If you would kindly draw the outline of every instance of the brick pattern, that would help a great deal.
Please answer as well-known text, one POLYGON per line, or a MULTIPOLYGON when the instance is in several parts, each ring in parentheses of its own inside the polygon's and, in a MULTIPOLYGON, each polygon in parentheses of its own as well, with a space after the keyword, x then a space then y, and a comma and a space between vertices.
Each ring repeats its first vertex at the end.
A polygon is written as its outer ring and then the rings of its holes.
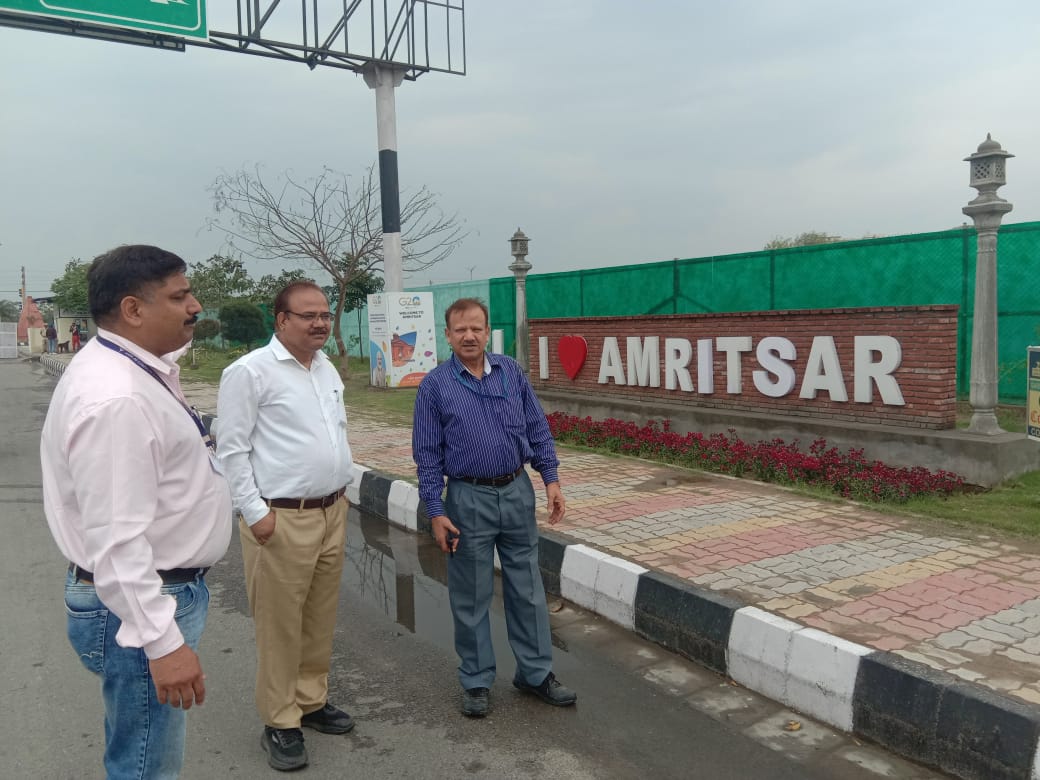
MULTIPOLYGON (((957 338, 957 306, 929 306, 752 312, 626 317, 561 318, 532 320, 530 330, 531 378, 536 387, 607 394, 613 397, 650 401, 662 399, 700 409, 753 412, 936 429, 952 428, 955 424, 957 338), (742 394, 733 396, 726 392, 726 354, 714 351, 714 394, 665 389, 663 377, 659 388, 597 383, 604 342, 606 336, 617 336, 624 362, 626 336, 659 336, 662 352, 665 338, 685 338, 695 346, 698 339, 726 336, 751 336, 753 349, 764 336, 783 336, 795 345, 795 390, 782 398, 771 398, 758 393, 751 373, 760 368, 753 352, 741 356, 742 394), (888 335, 900 340, 903 360, 894 374, 904 396, 905 406, 884 406, 875 387, 873 403, 853 402, 854 337, 858 335, 888 335), (837 402, 821 391, 814 400, 797 396, 814 336, 833 336, 849 401, 837 402), (572 381, 562 368, 557 351, 560 337, 568 335, 584 336, 588 344, 588 355, 579 374, 572 381), (538 368, 538 337, 549 338, 549 379, 540 379, 538 368)), ((688 367, 696 385, 696 354, 688 367)))
MULTIPOLYGON (((568 504, 566 520, 551 529, 571 540, 776 614, 875 649, 887 650, 1031 703, 1040 703, 1040 548, 1027 542, 972 541, 944 535, 940 529, 880 514, 850 503, 813 500, 761 483, 674 469, 634 459, 608 457, 561 448, 561 478, 568 504)), ((377 419, 350 415, 350 438, 356 461, 415 482, 408 427, 393 427, 377 419)), ((545 517, 540 506, 539 521, 546 530, 545 517)))
MULTIPOLYGON (((946 672, 1033 705, 1040 705, 1040 543, 988 534, 970 535, 933 524, 886 516, 848 502, 811 500, 777 487, 729 477, 675 469, 636 459, 604 456, 561 448, 561 478, 568 505, 566 520, 550 529, 556 534, 718 594, 820 630, 946 672)), ((414 482, 415 470, 410 451, 411 429, 349 408, 349 436, 356 463, 414 482)), ((215 411, 215 387, 185 383, 185 396, 204 411, 215 411)), ((549 528, 541 505, 538 518, 543 531, 549 528)))

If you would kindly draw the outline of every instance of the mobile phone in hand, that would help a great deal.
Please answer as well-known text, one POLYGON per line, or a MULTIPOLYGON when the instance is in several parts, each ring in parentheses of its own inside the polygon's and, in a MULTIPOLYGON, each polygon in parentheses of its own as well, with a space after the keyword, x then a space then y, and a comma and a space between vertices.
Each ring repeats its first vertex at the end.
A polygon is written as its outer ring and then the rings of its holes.
POLYGON ((458 534, 450 531, 446 534, 446 539, 449 550, 449 554, 454 558, 454 543, 458 538, 458 534))

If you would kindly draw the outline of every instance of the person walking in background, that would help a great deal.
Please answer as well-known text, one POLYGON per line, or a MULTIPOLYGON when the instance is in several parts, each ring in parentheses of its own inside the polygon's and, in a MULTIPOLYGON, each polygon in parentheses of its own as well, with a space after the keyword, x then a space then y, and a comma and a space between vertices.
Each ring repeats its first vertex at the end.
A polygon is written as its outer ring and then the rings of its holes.
POLYGON ((521 367, 510 357, 485 353, 490 333, 487 307, 475 298, 456 300, 445 312, 446 336, 454 355, 431 371, 420 384, 414 407, 413 456, 417 466, 420 496, 425 503, 435 541, 448 554, 448 587, 463 696, 462 714, 482 718, 489 710, 489 691, 497 673, 488 616, 494 589, 494 553, 497 548, 501 566, 507 633, 518 666, 512 684, 554 706, 572 705, 578 696, 558 682, 552 671, 552 649, 547 607, 538 564, 538 531, 535 516, 535 493, 523 464, 530 462, 545 483, 550 525, 564 518, 565 503, 557 475, 558 461, 546 418, 521 367), (441 500, 447 476, 447 497, 441 500))
POLYGON ((81 335, 79 321, 77 320, 72 323, 69 328, 72 352, 78 352, 81 342, 80 333, 81 335))
POLYGON ((53 354, 57 352, 57 331, 53 322, 49 322, 47 326, 45 334, 47 341, 48 347, 47 349, 48 353, 53 354))
MULTIPOLYGON (((52 398, 41 436, 44 511, 53 537, 70 564, 64 587, 68 637, 82 664, 101 678, 105 717, 105 770, 111 780, 177 777, 183 761, 187 709, 205 702, 206 682, 196 651, 205 623, 209 599, 204 573, 227 552, 233 520, 229 485, 218 470, 205 427, 183 398, 176 359, 190 341, 200 306, 191 293, 182 258, 155 246, 122 246, 96 258, 87 272, 88 300, 100 331, 62 375, 52 398)), ((69 722, 66 743, 78 728, 69 722)))
POLYGON ((223 371, 218 398, 218 454, 229 479, 239 522, 248 597, 254 620, 257 647, 256 706, 265 725, 261 741, 271 767, 284 771, 302 768, 308 761, 301 725, 329 734, 345 734, 355 726, 351 716, 328 702, 328 679, 346 537, 346 486, 353 478, 342 379, 322 350, 330 331, 331 315, 326 297, 314 282, 300 281, 283 288, 274 301, 276 332, 268 344, 243 356, 223 371))

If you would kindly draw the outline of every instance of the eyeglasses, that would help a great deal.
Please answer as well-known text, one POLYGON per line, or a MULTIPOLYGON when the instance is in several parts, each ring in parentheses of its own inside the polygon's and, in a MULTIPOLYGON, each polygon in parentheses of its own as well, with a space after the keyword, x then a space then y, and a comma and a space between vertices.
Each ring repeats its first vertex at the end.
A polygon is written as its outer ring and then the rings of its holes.
POLYGON ((285 314, 291 314, 298 317, 304 321, 310 323, 314 322, 317 319, 324 323, 328 323, 331 322, 332 316, 332 312, 313 312, 299 313, 287 310, 285 310, 285 314))

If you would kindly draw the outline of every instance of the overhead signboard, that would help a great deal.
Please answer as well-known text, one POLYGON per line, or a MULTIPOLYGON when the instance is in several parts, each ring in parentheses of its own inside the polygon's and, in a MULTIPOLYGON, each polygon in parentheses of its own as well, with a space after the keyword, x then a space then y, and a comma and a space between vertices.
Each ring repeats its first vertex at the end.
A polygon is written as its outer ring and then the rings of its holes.
POLYGON ((108 26, 161 33, 166 35, 208 39, 205 9, 205 0, 0 0, 0 9, 33 15, 88 22, 108 26))

